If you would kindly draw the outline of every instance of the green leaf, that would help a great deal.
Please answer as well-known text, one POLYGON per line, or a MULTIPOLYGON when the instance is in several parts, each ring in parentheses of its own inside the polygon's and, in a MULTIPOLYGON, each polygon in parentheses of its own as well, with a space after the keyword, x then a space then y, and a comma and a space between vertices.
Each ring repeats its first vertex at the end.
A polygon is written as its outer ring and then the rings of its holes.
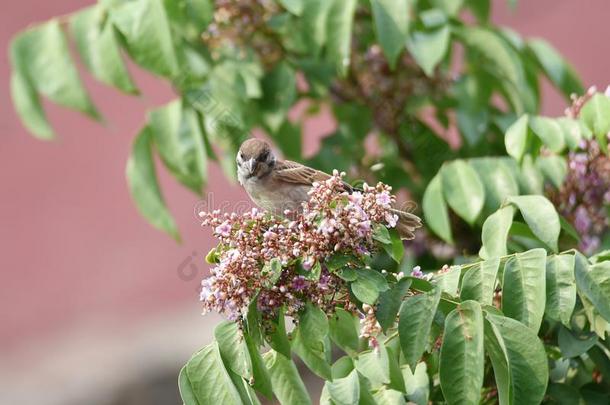
POLYGON ((13 95, 16 99, 17 108, 24 118, 27 111, 27 118, 33 118, 37 121, 32 124, 28 124, 28 128, 37 129, 36 134, 44 138, 49 138, 51 133, 39 103, 34 93, 38 93, 43 95, 59 105, 84 113, 93 118, 100 119, 99 114, 85 91, 69 52, 67 41, 58 21, 52 20, 46 23, 34 27, 19 34, 13 39, 10 49, 10 56, 12 68, 16 72, 13 76, 13 95))
POLYGON ((179 99, 149 113, 149 127, 152 134, 158 151, 164 163, 177 180, 195 192, 199 194, 207 179, 207 156, 203 133, 196 113, 191 109, 183 105, 179 99))
POLYGON ((266 278, 265 283, 267 285, 270 287, 276 284, 280 277, 282 272, 282 266, 281 262, 278 258, 274 258, 265 263, 261 271, 261 275, 266 278))
POLYGON ((404 253, 404 245, 402 240, 395 228, 388 231, 390 236, 391 242, 390 244, 384 244, 383 248, 386 252, 396 263, 400 264, 402 260, 404 253))
POLYGON ((495 211, 503 204, 507 197, 515 195, 519 195, 519 187, 516 177, 512 174, 511 170, 503 160, 496 158, 476 158, 469 160, 470 165, 474 168, 484 185, 486 198, 485 205, 486 209, 491 212, 495 211))
POLYGON ((432 291, 407 298, 403 303, 400 311, 398 329, 401 348, 405 358, 406 363, 413 369, 426 349, 430 334, 430 330, 434 316, 440 300, 441 288, 434 288, 432 291))
POLYGON ((240 396, 241 402, 244 405, 260 405, 260 401, 258 399, 255 392, 246 380, 240 376, 229 370, 228 372, 231 379, 240 396))
POLYGON ((375 315, 380 325, 385 332, 394 325, 399 310, 403 300, 411 284, 411 279, 407 278, 402 278, 388 290, 380 294, 379 298, 379 302, 376 308, 375 315))
POLYGON ((335 344, 345 352, 350 355, 354 355, 357 353, 359 345, 359 323, 357 318, 349 312, 341 308, 335 308, 335 314, 328 319, 329 325, 329 333, 330 337, 335 344))
POLYGON ((355 362, 356 370, 368 379, 373 385, 386 384, 390 384, 390 375, 388 355, 383 343, 379 342, 380 346, 378 350, 368 350, 360 353, 355 362))
POLYGON ((450 404, 478 404, 481 397, 480 391, 483 385, 484 369, 483 315, 479 302, 469 300, 461 303, 456 309, 449 313, 445 321, 445 327, 440 355, 440 383, 446 401, 450 404))
POLYGON ((262 86, 263 96, 260 103, 263 122, 270 128, 272 134, 278 131, 287 118, 288 111, 294 102, 297 94, 296 85, 296 71, 287 63, 281 62, 276 65, 272 71, 265 75, 262 81, 262 86))
POLYGON ((556 253, 558 249, 558 239, 561 228, 559 218, 554 206, 549 200, 542 196, 534 195, 527 195, 525 196, 517 196, 509 197, 508 201, 516 206, 520 211, 528 226, 537 237, 556 253))
POLYGON ((527 42, 528 47, 533 53, 546 75, 556 87, 560 89, 567 98, 572 94, 582 94, 584 90, 579 78, 573 67, 567 63, 557 51, 547 42, 541 39, 533 39, 527 42))
POLYGON ((408 34, 410 22, 409 23, 410 4, 409 0, 371 0, 375 29, 378 40, 391 68, 394 69, 398 57, 404 49, 408 34))
POLYGON ((229 321, 223 321, 214 328, 214 335, 218 345, 223 361, 233 372, 242 377, 249 380, 253 376, 252 371, 252 364, 249 352, 246 343, 237 323, 229 321))
POLYGON ((429 378, 427 372, 427 367, 425 362, 421 362, 417 364, 414 372, 411 372, 410 367, 406 365, 402 367, 403 378, 404 378, 406 388, 406 392, 408 400, 418 405, 427 405, 429 397, 429 378))
POLYGON ((592 332, 578 335, 564 327, 560 327, 558 334, 558 344, 563 358, 570 358, 579 356, 587 352, 592 347, 593 347, 598 340, 598 336, 592 332))
POLYGON ((561 322, 568 327, 570 326, 570 320, 576 301, 576 287, 574 275, 575 257, 570 254, 562 254, 548 257, 546 268, 546 302, 545 313, 551 319, 561 322))
POLYGON ((433 76, 436 67, 445 56, 449 47, 450 39, 450 27, 446 25, 440 28, 430 31, 414 31, 408 36, 406 44, 407 48, 427 76, 433 76))
POLYGON ((172 78, 178 76, 179 68, 166 12, 161 0, 138 0, 136 1, 123 2, 119 5, 110 9, 110 17, 112 22, 124 37, 126 49, 133 60, 144 68, 158 75, 172 78))
POLYGON ((360 387, 358 373, 356 370, 352 370, 345 378, 337 378, 332 381, 326 381, 325 385, 333 401, 337 405, 345 405, 358 404, 360 397, 360 387))
POLYGON ((437 274, 434 276, 433 281, 442 291, 452 296, 457 296, 458 287, 461 273, 461 266, 451 266, 448 271, 437 274))
POLYGON ((509 46, 494 32, 486 28, 474 26, 466 26, 455 31, 465 44, 467 48, 472 50, 483 56, 488 61, 480 60, 479 63, 489 63, 489 69, 497 72, 498 76, 516 85, 519 81, 521 73, 512 56, 509 46))
POLYGON ((213 342, 196 353, 188 362, 180 373, 179 382, 180 390, 183 401, 187 405, 204 405, 233 404, 240 405, 242 402, 239 394, 223 364, 217 342, 213 342))
POLYGON ((291 353, 290 344, 286 332, 284 310, 283 308, 279 311, 276 319, 271 320, 272 329, 270 333, 268 333, 269 340, 268 342, 271 347, 276 351, 288 358, 290 358, 291 353))
POLYGON ((533 133, 552 151, 557 153, 562 151, 565 147, 563 130, 556 120, 547 117, 533 116, 529 120, 529 126, 533 133))
POLYGON ((548 377, 547 359, 543 344, 532 330, 516 320, 501 316, 487 313, 485 325, 485 348, 491 360, 498 390, 500 404, 536 405, 542 401, 546 388, 548 377))
POLYGON ((479 23, 483 24, 489 20, 491 0, 469 0, 468 3, 473 13, 479 22, 479 23))
POLYGON ((536 165, 546 178, 558 189, 562 186, 568 171, 567 163, 565 158, 557 155, 549 155, 547 156, 542 156, 537 159, 536 165))
POLYGON ((279 0, 280 4, 287 10, 291 13, 295 15, 300 16, 302 13, 305 7, 305 1, 303 0, 279 0))
POLYGON ((500 264, 500 259, 496 257, 479 263, 475 266, 467 270, 462 278, 460 292, 460 297, 462 301, 469 300, 475 300, 484 305, 492 305, 495 289, 496 279, 500 264))
POLYGON ((71 32, 76 41, 78 51, 85 65, 95 78, 106 84, 113 86, 127 93, 134 94, 138 93, 121 56, 119 44, 114 27, 107 19, 107 11, 100 4, 87 8, 73 15, 70 21, 71 32))
POLYGON ((523 253, 517 253, 506 262, 503 275, 502 310, 505 315, 515 319, 530 327, 533 331, 537 332, 541 324, 545 306, 545 283, 546 251, 542 249, 534 249, 523 253))
POLYGON ((253 381, 253 387, 258 391, 271 400, 273 394, 271 380, 258 347, 253 338, 248 334, 244 334, 244 338, 248 349, 252 365, 253 381))
POLYGON ((158 185, 151 148, 152 140, 152 135, 149 128, 145 127, 137 136, 132 147, 132 151, 127 163, 126 174, 127 180, 131 195, 141 215, 145 217, 153 226, 168 233, 177 240, 180 239, 176 225, 171 215, 168 210, 158 185))
POLYGON ((351 291, 360 302, 371 305, 375 304, 379 296, 379 291, 375 285, 371 280, 365 279, 357 279, 356 281, 350 284, 351 291))
MULTIPOLYGON (((310 405, 311 401, 304 383, 301 378, 295 365, 290 359, 285 357, 281 354, 273 350, 264 354, 263 357, 271 378, 273 391, 279 402, 283 404, 306 405, 310 405)), ((221 401, 214 405, 224 404, 221 401)))
POLYGON ((423 198, 423 210, 426 223, 431 230, 448 243, 453 244, 449 215, 447 205, 443 196, 442 183, 440 174, 437 174, 429 183, 425 191, 423 198))
POLYGON ((307 3, 307 7, 304 7, 301 17, 303 30, 302 35, 310 53, 315 57, 316 57, 320 54, 321 50, 327 39, 327 21, 329 12, 333 2, 326 0, 309 0, 307 3))
POLYGON ((449 205, 457 214, 472 225, 482 210, 485 199, 485 191, 482 182, 474 169, 463 160, 455 160, 443 166, 441 170, 442 186, 443 193, 449 205))
POLYGON ((523 115, 508 128, 505 137, 505 146, 508 154, 518 161, 520 162, 526 150, 528 139, 529 118, 528 115, 523 115))
POLYGON ((352 28, 357 0, 329 0, 332 4, 329 11, 327 19, 327 33, 326 56, 335 65, 340 76, 346 76, 350 61, 352 34, 352 28))
POLYGON ((461 8, 465 0, 432 0, 432 4, 433 4, 440 9, 446 13, 446 15, 453 17, 457 15, 461 8))
POLYGON ((563 131, 564 136, 564 140, 569 149, 574 150, 579 146, 580 142, 585 135, 582 130, 581 125, 584 126, 581 122, 575 119, 566 117, 561 117, 556 119, 556 120, 561 127, 563 131))
POLYGON ((482 230, 482 247, 479 253, 481 258, 486 259, 503 256, 507 254, 507 241, 509 232, 513 222, 513 219, 515 208, 509 205, 501 208, 485 220, 482 230))
POLYGON ((406 403, 404 399, 404 395, 401 392, 383 387, 377 391, 373 396, 375 402, 374 403, 378 405, 405 405, 406 403))
POLYGON ((585 257, 578 252, 575 257, 575 276, 577 286, 580 292, 586 296, 588 300, 592 302, 595 308, 606 321, 610 322, 610 262, 607 261, 598 263, 594 265, 589 265, 585 257))
POLYGON ((325 313, 319 308, 307 303, 305 310, 299 315, 299 326, 296 331, 292 344, 292 349, 305 363, 314 373, 325 379, 332 379, 331 368, 327 361, 326 348, 326 342, 329 332, 329 325, 325 313))
POLYGON ((32 84, 24 75, 14 68, 11 74, 11 96, 16 110, 24 126, 35 136, 40 139, 45 140, 53 139, 55 135, 47 119, 38 95, 32 84))
POLYGON ((607 135, 610 130, 610 98, 603 94, 597 93, 585 104, 580 113, 581 120, 585 123, 586 127, 590 129, 596 137, 603 151, 607 153, 607 135))

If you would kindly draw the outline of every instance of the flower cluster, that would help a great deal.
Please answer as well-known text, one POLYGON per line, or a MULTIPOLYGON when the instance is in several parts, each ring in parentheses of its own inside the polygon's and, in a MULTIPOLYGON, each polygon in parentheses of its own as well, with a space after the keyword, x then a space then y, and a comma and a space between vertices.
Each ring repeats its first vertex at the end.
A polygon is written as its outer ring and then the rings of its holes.
POLYGON ((391 212, 391 206, 394 202, 390 187, 381 183, 374 187, 365 184, 362 191, 347 192, 341 174, 336 172, 327 181, 314 183, 310 193, 310 200, 303 204, 301 213, 286 212, 286 218, 280 218, 255 209, 242 215, 221 213, 217 211, 200 213, 204 226, 212 227, 220 245, 208 256, 216 265, 211 271, 211 277, 202 280, 201 298, 204 312, 217 311, 234 320, 240 318, 251 301, 256 297, 256 303, 263 317, 272 317, 282 308, 290 315, 300 310, 306 302, 312 302, 330 313, 337 305, 353 311, 345 282, 327 269, 325 262, 335 254, 361 258, 375 250, 374 229, 378 226, 395 227, 398 218, 391 212))
MULTIPOLYGON (((608 211, 610 204, 610 158, 600 150, 599 144, 594 140, 583 140, 578 150, 570 152, 568 159, 568 172, 565 180, 560 190, 551 193, 551 198, 560 211, 573 225, 581 238, 579 249, 588 254, 593 253, 601 244, 600 238, 609 228, 608 211)), ((577 118, 583 106, 595 93, 596 89, 592 86, 583 97, 574 97, 572 106, 565 111, 570 118, 577 118)))

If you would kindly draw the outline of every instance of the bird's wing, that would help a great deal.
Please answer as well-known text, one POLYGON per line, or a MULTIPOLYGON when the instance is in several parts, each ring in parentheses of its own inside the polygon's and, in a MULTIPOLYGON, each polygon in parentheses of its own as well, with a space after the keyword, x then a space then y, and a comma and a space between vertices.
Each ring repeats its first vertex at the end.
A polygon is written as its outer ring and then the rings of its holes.
POLYGON ((274 175, 277 180, 283 181, 289 183, 301 185, 312 185, 313 182, 319 182, 324 181, 331 177, 331 176, 326 173, 319 171, 296 162, 285 160, 287 161, 278 161, 275 167, 274 175))

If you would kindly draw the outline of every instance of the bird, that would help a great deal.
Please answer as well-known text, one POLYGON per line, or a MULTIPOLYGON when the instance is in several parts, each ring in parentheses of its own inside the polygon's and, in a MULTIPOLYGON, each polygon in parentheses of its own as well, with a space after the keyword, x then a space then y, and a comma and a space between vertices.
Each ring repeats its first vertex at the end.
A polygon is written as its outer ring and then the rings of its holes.
MULTIPOLYGON (((332 177, 326 173, 293 161, 277 159, 268 143, 258 138, 250 138, 242 143, 236 156, 238 180, 254 203, 261 208, 276 215, 284 216, 287 211, 294 214, 302 211, 302 203, 309 200, 309 190, 313 187, 313 183, 324 181, 332 177)), ((401 206, 407 208, 399 209, 393 206, 391 211, 398 216, 396 228, 401 238, 409 241, 415 237, 415 230, 421 226, 421 219, 411 212, 416 205, 412 201, 401 206)), ((357 190, 345 182, 345 191, 350 193, 357 190)))

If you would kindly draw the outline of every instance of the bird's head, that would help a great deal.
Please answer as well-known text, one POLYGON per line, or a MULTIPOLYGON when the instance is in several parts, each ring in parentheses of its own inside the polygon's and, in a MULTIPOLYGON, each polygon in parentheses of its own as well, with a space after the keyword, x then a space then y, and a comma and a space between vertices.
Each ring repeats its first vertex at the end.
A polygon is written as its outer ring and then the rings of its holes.
POLYGON ((236 158, 238 173, 240 181, 246 180, 253 177, 261 178, 269 174, 275 165, 276 159, 269 145, 265 142, 259 139, 251 138, 242 143, 236 158))

